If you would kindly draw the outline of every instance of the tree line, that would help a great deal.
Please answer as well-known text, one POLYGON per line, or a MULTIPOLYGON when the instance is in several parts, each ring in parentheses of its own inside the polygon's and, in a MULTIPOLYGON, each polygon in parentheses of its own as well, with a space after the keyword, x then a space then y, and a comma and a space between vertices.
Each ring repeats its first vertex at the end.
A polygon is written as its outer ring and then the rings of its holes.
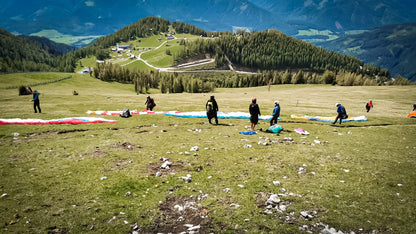
MULTIPOLYGON (((343 86, 376 86, 381 84, 367 75, 362 75, 347 71, 341 71, 337 73, 327 69, 323 74, 309 71, 287 69, 284 71, 270 70, 264 71, 254 74, 240 74, 235 72, 209 73, 172 73, 155 71, 131 70, 112 63, 103 63, 98 65, 94 72, 94 76, 102 81, 112 82, 129 83, 134 84, 136 93, 149 93, 150 89, 158 89, 163 93, 180 93, 184 92, 193 93, 201 93, 212 92, 217 88, 234 88, 266 86, 285 84, 337 84, 343 86)), ((390 80, 386 85, 407 85, 412 84, 409 80, 401 77, 394 80, 390 80)))
POLYGON ((192 74, 166 73, 161 73, 158 71, 145 71, 136 69, 132 70, 122 67, 117 64, 107 63, 102 63, 97 65, 96 69, 94 69, 94 76, 98 79, 109 82, 133 83, 135 88, 135 93, 148 93, 151 88, 156 89, 160 89, 162 93, 179 93, 186 92, 191 93, 212 92, 215 88, 215 84, 213 81, 209 81, 205 79, 200 79, 192 74))

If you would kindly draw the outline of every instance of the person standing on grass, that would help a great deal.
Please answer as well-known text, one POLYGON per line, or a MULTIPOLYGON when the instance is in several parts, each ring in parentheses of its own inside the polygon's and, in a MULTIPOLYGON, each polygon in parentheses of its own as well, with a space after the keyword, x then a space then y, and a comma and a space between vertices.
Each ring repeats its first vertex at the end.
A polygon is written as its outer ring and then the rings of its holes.
POLYGON ((280 103, 277 101, 274 102, 275 106, 273 110, 273 116, 271 120, 270 121, 270 126, 275 125, 273 124, 277 124, 277 121, 280 115, 280 103))
POLYGON ((147 99, 145 103, 146 107, 146 110, 148 110, 152 111, 153 109, 156 105, 154 101, 154 99, 149 96, 147 96, 147 99))
POLYGON ((210 124, 211 124, 211 119, 214 118, 215 118, 215 122, 218 126, 218 120, 217 115, 218 109, 218 105, 215 99, 215 96, 213 95, 211 95, 209 100, 208 100, 206 104, 207 116, 208 119, 210 124))
POLYGON ((366 105, 366 109, 368 113, 372 107, 373 108, 372 100, 369 100, 368 104, 367 102, 366 105))
POLYGON ((251 125, 251 130, 254 131, 255 127, 258 123, 259 116, 261 115, 259 107, 257 103, 256 102, 256 98, 254 98, 253 97, 252 102, 249 106, 250 119, 251 125))
POLYGON ((338 114, 334 122, 332 123, 335 124, 339 118, 340 122, 340 124, 342 123, 342 119, 347 119, 348 117, 348 116, 346 112, 345 107, 338 103, 336 103, 337 111, 338 114))
POLYGON ((30 100, 34 102, 34 111, 36 114, 38 109, 40 114, 41 113, 40 102, 39 97, 39 93, 36 89, 34 92, 33 90, 33 98, 34 99, 30 100))

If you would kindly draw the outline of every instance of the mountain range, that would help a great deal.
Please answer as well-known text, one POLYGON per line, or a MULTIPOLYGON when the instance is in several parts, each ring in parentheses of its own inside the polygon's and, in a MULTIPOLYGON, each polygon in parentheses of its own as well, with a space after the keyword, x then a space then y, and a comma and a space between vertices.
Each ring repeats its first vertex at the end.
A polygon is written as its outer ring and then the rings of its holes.
POLYGON ((188 23, 208 31, 235 31, 239 29, 261 31, 265 29, 276 29, 286 34, 321 46, 331 50, 355 56, 367 63, 373 63, 378 66, 382 66, 390 70, 393 76, 400 74, 412 80, 416 79, 414 66, 411 59, 415 50, 411 50, 413 41, 412 24, 405 26, 408 30, 398 37, 391 30, 401 31, 396 24, 405 24, 409 22, 416 22, 416 0, 351 0, 347 1, 335 0, 210 0, 203 1, 195 0, 127 0, 112 1, 108 0, 39 0, 35 1, 25 0, 2 0, 0 4, 0 27, 15 34, 34 35, 42 36, 42 31, 46 37, 51 31, 58 35, 65 35, 72 38, 80 37, 83 41, 87 37, 87 42, 79 41, 70 44, 79 46, 88 44, 97 35, 108 35, 146 16, 157 16, 172 21, 178 21, 188 23))
POLYGON ((366 30, 386 25, 410 22, 416 22, 416 1, 412 0, 350 0, 346 1, 336 0, 210 0, 203 1, 195 0, 121 0, 117 1, 103 0, 39 0, 35 1, 27 0, 16 0, 6 1, 2 0, 0 4, 0 27, 14 33, 29 34, 38 32, 45 29, 55 29, 61 33, 73 35, 106 35, 147 16, 156 16, 173 21, 179 21, 191 24, 209 31, 230 31, 241 28, 260 31, 273 28, 283 32, 291 37, 299 34, 299 30, 315 29, 319 31, 328 30, 335 34, 340 34, 352 30, 366 30))

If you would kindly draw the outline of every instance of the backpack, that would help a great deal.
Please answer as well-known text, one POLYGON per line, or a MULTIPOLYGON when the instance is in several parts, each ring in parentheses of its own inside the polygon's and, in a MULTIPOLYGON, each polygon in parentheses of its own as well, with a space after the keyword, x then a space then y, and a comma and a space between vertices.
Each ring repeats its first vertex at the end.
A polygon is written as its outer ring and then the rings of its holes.
POLYGON ((131 117, 131 113, 130 113, 129 109, 124 109, 120 115, 120 117, 127 118, 131 117))
POLYGON ((207 112, 212 112, 213 110, 213 104, 210 100, 210 102, 208 102, 207 108, 207 112))
POLYGON ((340 113, 342 118, 345 119, 349 118, 348 117, 347 112, 346 114, 346 110, 342 105, 341 112, 340 113))

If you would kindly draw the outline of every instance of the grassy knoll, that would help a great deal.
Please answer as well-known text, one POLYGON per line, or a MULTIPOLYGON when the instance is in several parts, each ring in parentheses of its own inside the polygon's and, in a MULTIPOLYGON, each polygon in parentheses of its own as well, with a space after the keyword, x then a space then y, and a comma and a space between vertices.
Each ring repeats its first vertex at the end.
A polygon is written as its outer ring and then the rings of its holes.
MULTIPOLYGON (((391 87, 347 87, 312 85, 284 85, 276 86, 238 89, 217 89, 215 95, 221 111, 247 111, 252 97, 257 97, 262 113, 269 115, 276 99, 281 102, 284 131, 279 136, 262 132, 248 136, 240 134, 249 124, 248 120, 233 119, 219 120, 220 125, 208 125, 206 119, 189 119, 155 115, 134 116, 126 119, 115 116, 103 116, 119 122, 110 124, 66 125, 0 125, 0 194, 9 194, 0 198, 0 229, 8 233, 33 233, 58 231, 112 233, 125 233, 132 230, 137 222, 138 232, 181 232, 184 224, 201 225, 200 232, 250 232, 294 233, 301 229, 319 232, 324 228, 321 223, 345 232, 365 233, 374 232, 411 233, 416 231, 415 170, 416 142, 416 119, 406 119, 416 98, 415 86, 391 87), (335 101, 344 104, 350 116, 366 115, 370 121, 332 126, 326 123, 291 120, 290 114, 303 114, 329 116, 335 113, 335 101), (280 195, 280 209, 267 209, 265 202, 272 193, 280 195), (293 138, 294 143, 282 143, 257 144, 266 138, 278 142, 286 137, 293 138), (374 109, 366 114, 364 106, 368 99, 373 99, 374 109), (170 169, 160 169, 162 158, 168 158, 172 165, 170 169), (300 127, 310 132, 309 136, 298 135, 293 130, 300 127), (192 181, 188 183, 178 177, 192 175, 192 181), (305 210, 312 216, 305 218, 300 214, 305 210), (194 146, 200 147, 198 152, 189 151, 194 146), (15 140, 12 133, 19 133, 15 140), (159 170, 161 177, 154 176, 159 170)), ((146 95, 135 95, 133 85, 101 82, 86 75, 73 74, 71 79, 36 87, 40 94, 42 114, 34 114, 30 96, 18 96, 17 90, 5 90, 7 86, 55 80, 69 75, 58 73, 29 73, 0 75, 0 101, 2 108, 1 118, 36 118, 49 119, 65 117, 84 116, 87 110, 102 110, 143 109, 146 95), (72 96, 72 90, 78 90, 79 96, 72 96)), ((161 94, 156 91, 152 94, 157 104, 155 110, 202 111, 209 94, 161 94)), ((268 122, 261 122, 257 128, 267 128, 268 122)))

